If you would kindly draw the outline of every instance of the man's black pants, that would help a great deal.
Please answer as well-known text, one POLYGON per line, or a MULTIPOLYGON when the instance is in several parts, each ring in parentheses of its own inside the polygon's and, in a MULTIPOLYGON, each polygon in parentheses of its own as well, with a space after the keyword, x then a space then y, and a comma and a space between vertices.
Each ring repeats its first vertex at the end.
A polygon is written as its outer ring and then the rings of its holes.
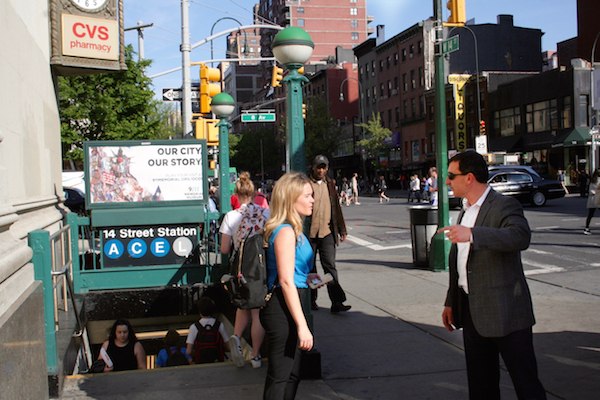
POLYGON ((534 352, 532 329, 528 328, 511 333, 503 337, 482 337, 477 331, 473 323, 468 304, 468 295, 461 291, 461 317, 463 325, 463 334, 467 367, 470 400, 500 400, 500 378, 499 355, 501 355, 513 382, 517 396, 519 400, 543 400, 547 399, 545 391, 538 377, 537 364, 534 352))
MULTIPOLYGON (((334 280, 327 285, 328 293, 332 303, 342 303, 346 301, 346 297, 345 293, 339 284, 338 275, 335 262, 336 246, 333 234, 329 234, 323 238, 311 238, 310 241, 314 255, 312 272, 317 272, 316 265, 316 257, 317 251, 325 274, 329 273, 333 276, 334 280)), ((317 290, 311 290, 311 298, 314 304, 317 297, 317 290)))

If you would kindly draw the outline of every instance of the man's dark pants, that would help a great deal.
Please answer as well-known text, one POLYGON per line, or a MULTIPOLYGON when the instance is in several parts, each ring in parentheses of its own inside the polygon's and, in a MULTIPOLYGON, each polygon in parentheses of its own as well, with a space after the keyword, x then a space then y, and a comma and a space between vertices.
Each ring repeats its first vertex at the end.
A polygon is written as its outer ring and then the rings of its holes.
MULTIPOLYGON (((327 285, 328 293, 331 300, 332 304, 338 303, 342 303, 346 301, 346 295, 339 283, 335 262, 336 248, 335 240, 333 234, 329 234, 323 238, 311 238, 310 240, 314 255, 313 272, 316 272, 316 257, 317 251, 325 274, 329 273, 333 276, 334 280, 327 285)), ((316 301, 317 295, 317 290, 311 290, 311 299, 313 303, 316 301)))
POLYGON ((463 333, 469 388, 469 400, 500 400, 499 384, 500 380, 499 355, 501 355, 511 377, 519 400, 543 400, 547 398, 543 387, 538 377, 537 366, 533 345, 531 328, 513 332, 503 337, 481 337, 474 326, 469 309, 468 296, 461 289, 461 314, 463 325, 463 333))

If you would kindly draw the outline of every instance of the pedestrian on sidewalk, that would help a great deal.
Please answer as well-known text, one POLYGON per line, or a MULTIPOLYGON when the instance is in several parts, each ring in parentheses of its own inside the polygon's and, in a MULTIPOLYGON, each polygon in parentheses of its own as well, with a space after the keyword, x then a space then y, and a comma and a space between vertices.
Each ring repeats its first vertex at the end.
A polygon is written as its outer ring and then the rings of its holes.
POLYGON ((587 203, 586 207, 588 208, 588 215, 586 219, 586 225, 583 233, 587 235, 591 235, 591 232, 589 228, 591 220, 593 217, 597 208, 600 208, 600 203, 595 199, 597 198, 596 194, 600 189, 600 169, 596 169, 593 174, 590 180, 589 191, 587 203))
POLYGON ((383 175, 382 174, 379 178, 378 185, 379 201, 381 204, 385 198, 385 201, 389 202, 389 198, 390 197, 386 196, 385 192, 387 189, 387 184, 383 175))
POLYGON ((355 172, 352 177, 351 180, 352 197, 355 205, 361 205, 358 201, 359 188, 358 181, 358 173, 355 172))
MULTIPOLYGON (((330 273, 334 279, 327 286, 328 292, 331 302, 331 312, 336 313, 349 310, 351 306, 342 304, 346 301, 346 295, 339 282, 335 259, 336 255, 336 246, 346 239, 347 233, 344 219, 335 188, 332 181, 327 175, 329 160, 323 155, 318 155, 314 158, 310 182, 314 192, 313 194, 315 201, 313 208, 312 216, 308 217, 306 222, 309 228, 309 236, 315 259, 317 252, 325 274, 330 273)), ((316 311, 318 307, 316 303, 317 291, 311 289, 311 308, 316 311)), ((316 262, 313 262, 313 272, 316 272, 316 262)))
POLYGON ((535 322, 530 292, 525 277, 521 260, 521 252, 530 246, 531 232, 520 203, 511 197, 500 195, 487 185, 488 171, 484 158, 476 151, 465 151, 456 155, 450 159, 446 184, 451 187, 457 197, 465 197, 465 209, 460 212, 456 225, 440 228, 437 233, 445 233, 452 243, 450 254, 450 282, 442 318, 445 327, 450 331, 462 327, 465 352, 470 399, 500 399, 499 381, 500 377, 499 354, 501 354, 512 380, 519 399, 546 399, 546 393, 538 377, 536 359, 533 346, 532 326, 535 322))
MULTIPOLYGON (((242 241, 260 232, 264 224, 269 218, 271 211, 254 203, 255 193, 255 187, 248 172, 241 172, 235 186, 234 192, 240 204, 239 208, 229 211, 224 217, 220 228, 221 238, 221 254, 234 254, 239 250, 242 241)), ((235 365, 240 368, 245 366, 245 360, 241 345, 241 338, 247 326, 251 323, 251 335, 252 345, 251 364, 253 368, 259 368, 263 365, 260 351, 265 335, 265 331, 261 324, 259 314, 260 308, 247 310, 237 309, 235 315, 234 332, 231 338, 231 355, 235 365)), ((236 266, 232 266, 232 275, 237 276, 236 266)))
POLYGON ((432 167, 429 171, 428 186, 429 195, 430 199, 430 204, 434 206, 438 206, 438 176, 436 167, 432 167))
POLYGON ((267 264, 268 288, 276 286, 272 296, 260 313, 261 320, 266 330, 269 344, 268 357, 268 367, 263 396, 264 400, 294 399, 300 379, 301 350, 310 350, 313 345, 313 337, 303 311, 307 305, 307 282, 322 278, 317 274, 310 273, 313 265, 313 252, 309 241, 303 232, 303 218, 312 214, 314 200, 312 194, 313 190, 306 175, 296 172, 290 172, 281 177, 274 186, 271 202, 271 218, 265 225, 264 240, 268 243, 267 256, 267 264))

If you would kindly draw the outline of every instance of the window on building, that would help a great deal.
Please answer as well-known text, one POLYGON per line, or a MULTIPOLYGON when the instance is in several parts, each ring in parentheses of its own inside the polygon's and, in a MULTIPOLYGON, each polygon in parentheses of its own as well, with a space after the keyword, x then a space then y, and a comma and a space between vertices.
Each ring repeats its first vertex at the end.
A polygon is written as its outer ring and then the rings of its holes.
POLYGON ((358 28, 358 20, 351 20, 351 27, 354 28, 358 28))
POLYGON ((387 83, 387 87, 388 97, 391 97, 392 95, 392 85, 391 80, 388 80, 387 83))
POLYGON ((376 86, 373 86, 372 89, 372 102, 375 103, 377 98, 376 93, 376 86))
POLYGON ((366 95, 366 100, 367 104, 370 103, 371 95, 370 97, 370 92, 371 91, 367 90, 366 95))
POLYGON ((365 65, 365 69, 367 76, 369 73, 369 63, 366 63, 365 65))
POLYGON ((418 71, 419 79, 419 87, 423 87, 424 85, 424 76, 423 67, 419 67, 418 71))
POLYGON ((405 72, 402 76, 403 90, 405 93, 408 89, 407 75, 405 72))
POLYGON ((571 128, 572 126, 571 109, 571 97, 566 95, 563 99, 562 120, 562 127, 565 128, 571 128))
POLYGON ((435 109, 433 103, 432 103, 428 105, 428 117, 429 121, 434 121, 435 115, 435 109))
POLYGON ((419 114, 422 118, 425 114, 425 97, 423 94, 419 99, 419 114))
POLYGON ((357 0, 350 0, 350 3, 357 3, 357 0))
POLYGON ((364 73, 364 68, 362 65, 359 69, 359 81, 363 81, 362 80, 364 73))
POLYGON ((412 116, 415 117, 416 115, 416 100, 417 99, 413 98, 411 100, 411 108, 412 116))
POLYGON ((408 119, 409 118, 408 101, 409 100, 404 100, 403 105, 404 119, 408 119))
POLYGON ((411 70, 410 73, 411 86, 411 90, 416 88, 415 73, 415 71, 413 70, 411 70))
POLYGON ((251 39, 250 42, 251 44, 256 45, 257 43, 257 39, 251 39))
POLYGON ((405 47, 403 50, 402 48, 402 60, 403 62, 407 60, 406 59, 407 53, 405 47))
POLYGON ((351 40, 359 40, 359 33, 357 32, 352 32, 351 35, 351 40))
POLYGON ((411 58, 411 60, 414 56, 414 45, 410 45, 409 48, 409 58, 411 58))
POLYGON ((385 91, 384 83, 381 83, 380 86, 380 94, 381 98, 383 98, 385 91))
POLYGON ((351 7, 350 10, 350 15, 358 15, 358 8, 354 7, 351 7))
POLYGON ((386 59, 386 68, 389 69, 391 65, 391 58, 388 56, 386 59))
MULTIPOLYGON (((527 104, 526 109, 527 133, 548 131, 559 128, 558 123, 559 123, 558 119, 557 100, 553 99, 532 104, 527 104)), ((586 108, 587 106, 587 95, 586 98, 586 108)))
POLYGON ((384 69, 384 62, 385 61, 381 60, 379 62, 379 70, 381 73, 384 69))
POLYGON ((394 79, 394 88, 396 91, 397 92, 399 86, 397 85, 399 84, 398 81, 398 76, 395 76, 394 79))
POLYGON ((521 132, 521 124, 520 107, 515 107, 494 112, 494 130, 500 133, 501 136, 511 136, 517 134, 521 132))
POLYGON ((374 76, 375 76, 376 71, 376 67, 375 60, 372 60, 371 64, 372 66, 372 70, 371 75, 374 76))
POLYGON ((392 122, 393 124, 392 117, 392 111, 390 108, 388 111, 388 126, 389 128, 393 127, 392 122))
POLYGON ((587 126, 588 124, 589 119, 588 110, 588 96, 586 95, 580 95, 579 98, 579 116, 577 126, 587 126))
POLYGON ((297 26, 300 27, 304 27, 305 25, 305 20, 303 19, 298 19, 297 22, 297 26))
POLYGON ((421 139, 421 149, 423 154, 426 154, 427 152, 426 139, 421 139))
POLYGON ((423 50, 423 43, 420 39, 417 44, 417 52, 419 55, 422 54, 423 50))
POLYGON ((300 14, 304 14, 304 8, 302 7, 298 7, 297 9, 297 13, 300 14))
POLYGON ((395 109, 395 118, 396 126, 399 126, 400 120, 400 109, 401 108, 397 107, 395 109))
POLYGON ((395 53, 394 54, 394 65, 397 65, 398 63, 398 59, 399 57, 397 52, 395 53))

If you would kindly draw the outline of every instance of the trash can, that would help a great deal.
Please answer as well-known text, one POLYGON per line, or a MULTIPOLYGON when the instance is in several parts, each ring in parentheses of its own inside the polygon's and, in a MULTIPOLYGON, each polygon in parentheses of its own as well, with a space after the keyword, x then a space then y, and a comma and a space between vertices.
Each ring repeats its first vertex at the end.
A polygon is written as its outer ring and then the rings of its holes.
POLYGON ((413 258, 413 262, 416 266, 425 267, 429 267, 429 252, 432 238, 435 234, 438 228, 438 208, 428 205, 422 205, 409 207, 411 232, 411 238, 413 258))

